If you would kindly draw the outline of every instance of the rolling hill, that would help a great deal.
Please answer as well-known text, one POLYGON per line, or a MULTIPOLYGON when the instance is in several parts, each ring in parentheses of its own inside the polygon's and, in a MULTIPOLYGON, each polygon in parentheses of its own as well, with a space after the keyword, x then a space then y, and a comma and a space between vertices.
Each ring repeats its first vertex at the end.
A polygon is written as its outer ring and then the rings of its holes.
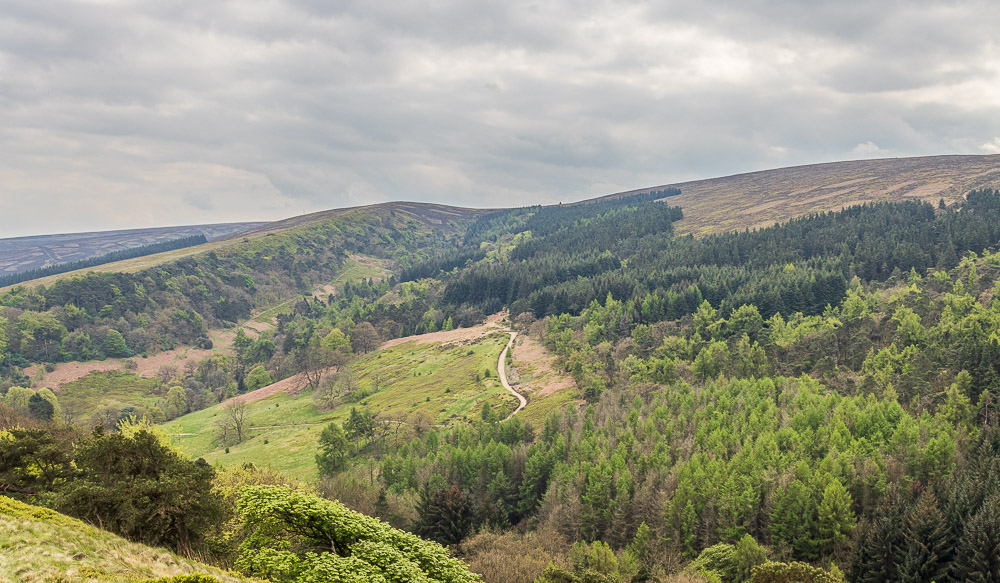
MULTIPOLYGON (((971 189, 1000 187, 1000 155, 949 155, 937 156, 833 162, 767 170, 715 178, 646 187, 587 200, 582 203, 676 187, 682 194, 669 198, 669 204, 683 208, 684 218, 675 225, 677 233, 699 235, 762 227, 814 212, 835 210, 868 202, 896 202, 908 200, 944 201, 951 205, 971 189)), ((240 237, 211 241, 206 244, 108 264, 39 279, 32 283, 49 285, 59 279, 91 271, 106 272, 132 272, 200 253, 227 248, 243 240, 292 231, 332 220, 374 214, 381 216, 405 216, 419 221, 431 228, 462 224, 486 210, 417 202, 392 202, 367 206, 327 210, 256 225, 239 233, 240 237)))
POLYGON ((679 234, 692 233, 698 235, 769 226, 775 223, 814 212, 835 210, 868 202, 895 202, 914 200, 937 202, 942 198, 951 205, 970 190, 997 187, 1000 183, 1000 155, 977 156, 953 155, 835 162, 784 168, 643 188, 609 196, 620 196, 642 193, 672 187, 680 189, 682 194, 669 198, 669 204, 680 206, 686 217, 675 225, 679 234))
POLYGON ((214 241, 232 237, 243 231, 260 226, 265 223, 227 223, 217 224, 153 228, 20 237, 0 239, 0 275, 12 274, 39 268, 82 261, 121 251, 203 234, 206 239, 214 241))
MULTIPOLYGON (((132 273, 195 255, 226 250, 243 243, 271 235, 294 233, 334 221, 351 224, 375 217, 386 225, 395 224, 401 221, 407 223, 414 234, 423 235, 433 231, 445 234, 460 231, 464 224, 483 211, 479 210, 424 203, 396 202, 359 207, 327 210, 268 223, 257 223, 231 237, 212 240, 204 244, 105 264, 37 279, 17 285, 49 285, 61 279, 82 275, 89 272, 108 273, 132 273)), ((0 289, 8 289, 15 286, 7 286, 0 289)))

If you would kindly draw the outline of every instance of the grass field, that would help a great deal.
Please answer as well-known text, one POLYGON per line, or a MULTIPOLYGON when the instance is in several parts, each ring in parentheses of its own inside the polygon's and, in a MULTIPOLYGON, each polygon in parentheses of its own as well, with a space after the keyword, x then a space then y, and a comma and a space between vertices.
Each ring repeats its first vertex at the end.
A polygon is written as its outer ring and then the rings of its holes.
POLYGON ((21 503, 0 495, 0 582, 46 583, 53 582, 128 582, 183 574, 206 573, 228 583, 249 581, 179 556, 165 549, 150 547, 130 542, 115 535, 50 510, 21 503))
POLYGON ((342 422, 349 416, 351 407, 366 407, 384 416, 405 421, 421 411, 437 424, 464 423, 479 416, 484 400, 498 408, 516 406, 516 400, 500 386, 496 374, 496 360, 507 338, 506 334, 497 334, 473 343, 433 344, 404 343, 360 357, 348 366, 355 388, 355 397, 329 411, 320 411, 312 394, 290 395, 279 393, 250 404, 250 427, 243 443, 231 445, 227 454, 215 426, 224 413, 220 404, 164 424, 175 445, 191 457, 204 457, 208 462, 229 465, 250 462, 282 471, 293 477, 308 481, 316 479, 315 445, 323 426, 332 421, 342 422))
POLYGON ((119 410, 131 406, 140 411, 155 405, 161 400, 161 396, 155 393, 156 381, 127 373, 110 371, 111 372, 96 372, 64 385, 58 390, 57 397, 64 416, 76 423, 88 424, 92 415, 107 406, 112 406, 119 410))

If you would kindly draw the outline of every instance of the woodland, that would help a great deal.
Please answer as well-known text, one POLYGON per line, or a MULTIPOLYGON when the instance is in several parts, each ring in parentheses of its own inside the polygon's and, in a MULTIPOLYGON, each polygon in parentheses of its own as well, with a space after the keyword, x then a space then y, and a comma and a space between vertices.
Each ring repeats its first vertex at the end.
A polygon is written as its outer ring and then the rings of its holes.
POLYGON ((697 237, 674 235, 683 210, 669 205, 674 189, 578 204, 495 210, 436 224, 384 208, 264 237, 133 273, 96 273, 0 292, 0 495, 64 512, 141 543, 165 546, 241 574, 272 581, 737 582, 1000 581, 1000 190, 971 191, 961 204, 873 203, 795 218, 771 227, 697 237), (364 404, 364 397, 383 388, 325 379, 320 371, 346 365, 392 338, 471 326, 503 311, 512 329, 541 343, 580 390, 578 396, 536 424, 486 401, 473 419, 456 422, 393 420, 364 404), (302 372, 316 396, 352 406, 346 419, 325 425, 314 446, 319 481, 305 485, 259 463, 224 467, 189 459, 172 446, 159 424, 302 372), (209 347, 208 329, 237 326, 257 310, 289 296, 296 298, 271 329, 254 336, 237 331, 232 352, 148 381, 153 398, 146 405, 85 415, 64 406, 65 397, 45 388, 28 388, 27 365, 138 356, 185 345, 209 347), (311 293, 317 283, 331 281, 353 252, 381 258, 390 266, 385 276, 346 281, 324 298, 311 293))

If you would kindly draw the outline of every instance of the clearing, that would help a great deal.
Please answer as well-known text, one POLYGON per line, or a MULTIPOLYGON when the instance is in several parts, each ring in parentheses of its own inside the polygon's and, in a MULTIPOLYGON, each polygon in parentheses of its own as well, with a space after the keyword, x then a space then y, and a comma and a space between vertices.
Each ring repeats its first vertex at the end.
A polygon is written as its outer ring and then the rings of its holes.
POLYGON ((252 397, 247 434, 242 443, 229 443, 229 454, 216 426, 225 416, 224 406, 218 405, 186 415, 164 425, 176 445, 189 456, 227 465, 249 463, 276 468, 300 480, 316 480, 317 474, 315 463, 316 443, 323 426, 332 421, 344 422, 353 407, 367 407, 383 416, 406 422, 419 419, 435 424, 464 423, 479 416, 484 400, 496 408, 513 410, 517 403, 498 381, 495 367, 500 353, 509 338, 507 334, 499 332, 476 338, 454 339, 447 344, 420 342, 413 339, 359 357, 336 374, 333 389, 336 396, 331 410, 322 410, 315 391, 302 390, 303 381, 293 377, 262 389, 252 397))

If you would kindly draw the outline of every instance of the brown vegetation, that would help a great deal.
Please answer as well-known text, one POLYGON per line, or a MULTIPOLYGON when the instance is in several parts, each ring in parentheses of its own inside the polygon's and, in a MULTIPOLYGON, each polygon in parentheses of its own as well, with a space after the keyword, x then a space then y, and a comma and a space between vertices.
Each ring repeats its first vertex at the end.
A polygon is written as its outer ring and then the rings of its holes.
POLYGON ((485 583, 532 583, 551 562, 562 568, 570 568, 568 557, 570 546, 559 533, 551 530, 540 530, 524 534, 509 532, 501 534, 490 532, 483 532, 464 541, 458 548, 458 555, 468 563, 471 571, 482 575, 485 583))
POLYGON ((791 167, 645 188, 611 196, 648 192, 671 186, 681 189, 682 193, 665 201, 683 209, 685 218, 676 224, 678 233, 706 234, 768 226, 774 223, 812 212, 831 211, 866 202, 886 202, 923 199, 934 203, 943 198, 949 205, 959 201, 969 190, 1000 187, 1000 155, 984 156, 941 156, 849 161, 791 167))

